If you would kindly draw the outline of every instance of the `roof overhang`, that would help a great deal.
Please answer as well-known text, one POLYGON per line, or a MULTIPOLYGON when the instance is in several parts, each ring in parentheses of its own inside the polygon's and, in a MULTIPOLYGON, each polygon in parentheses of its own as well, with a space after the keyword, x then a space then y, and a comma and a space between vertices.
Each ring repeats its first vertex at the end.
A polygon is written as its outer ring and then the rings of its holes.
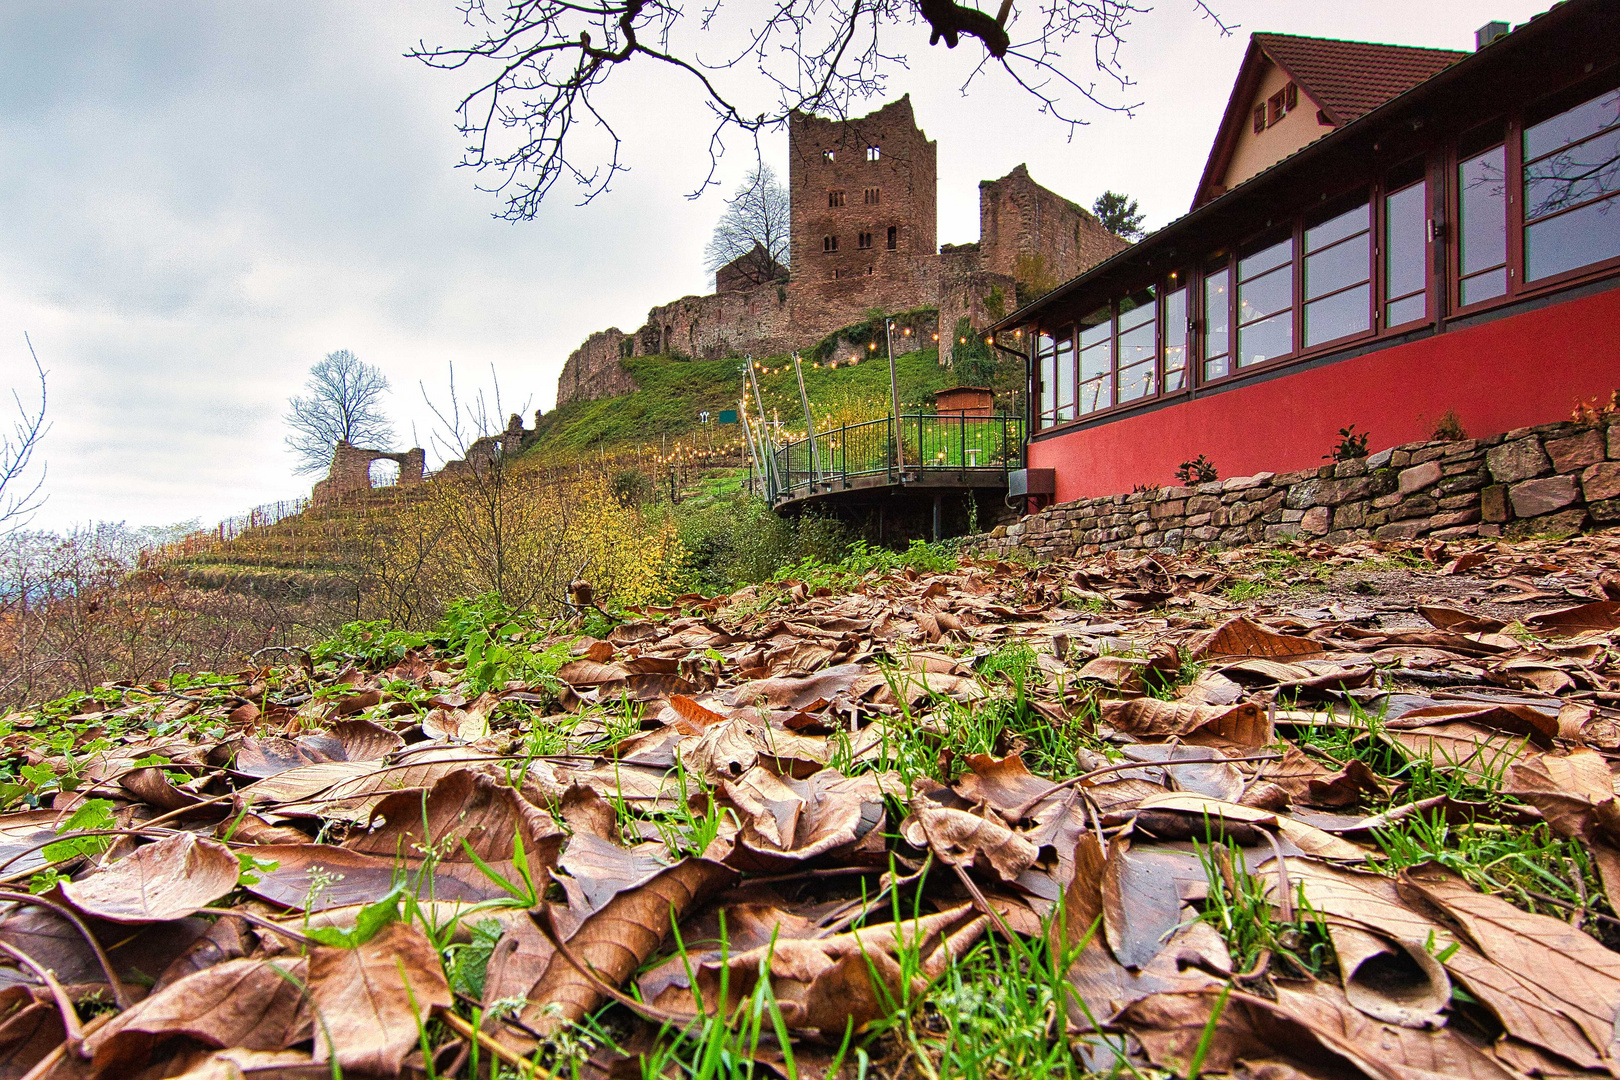
POLYGON ((1167 271, 1173 261, 1205 253, 1201 247, 1222 234, 1222 223, 1238 220, 1251 200, 1263 200, 1267 193, 1283 189, 1292 180, 1375 135, 1406 113, 1413 113, 1432 100, 1482 77, 1497 65, 1514 63, 1516 56, 1538 49, 1569 26, 1589 17, 1610 19, 1609 32, 1620 31, 1620 7, 1611 0, 1567 0, 1384 104, 1334 130, 1220 196, 1201 205, 1152 234, 1003 318, 986 330, 989 335, 1027 325, 1092 283, 1134 269, 1147 272, 1160 262, 1167 271))

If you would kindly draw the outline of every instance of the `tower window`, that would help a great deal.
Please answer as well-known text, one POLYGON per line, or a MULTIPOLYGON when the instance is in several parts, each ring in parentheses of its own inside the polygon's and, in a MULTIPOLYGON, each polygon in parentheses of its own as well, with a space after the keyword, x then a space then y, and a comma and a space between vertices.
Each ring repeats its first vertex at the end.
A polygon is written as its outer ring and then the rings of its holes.
POLYGON ((858 247, 861 249, 869 249, 872 245, 872 233, 868 232, 860 232, 858 235, 858 247))
POLYGON ((864 190, 864 203, 867 205, 876 205, 880 203, 880 189, 875 187, 869 187, 864 190))
POLYGON ((823 149, 823 156, 824 162, 833 163, 835 159, 835 151, 832 149, 823 149))
POLYGON ((836 235, 831 235, 823 237, 823 252, 836 252, 838 249, 838 239, 836 235))
POLYGON ((841 207, 845 206, 845 192, 842 190, 830 190, 828 194, 828 203, 829 207, 841 207))
POLYGON ((889 226, 887 230, 887 246, 888 250, 897 250, 897 245, 898 231, 897 226, 889 226))
POLYGON ((867 161, 874 162, 880 160, 881 154, 880 146, 873 145, 867 147, 867 161))

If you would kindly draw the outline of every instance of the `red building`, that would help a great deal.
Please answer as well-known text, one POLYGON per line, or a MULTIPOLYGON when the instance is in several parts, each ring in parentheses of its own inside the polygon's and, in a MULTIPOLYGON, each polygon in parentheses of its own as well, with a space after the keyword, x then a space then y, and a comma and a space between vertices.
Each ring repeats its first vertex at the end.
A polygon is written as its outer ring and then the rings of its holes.
POLYGON ((1620 388, 1620 2, 1569 0, 1517 29, 1491 23, 1473 54, 1259 33, 1253 36, 1189 214, 1005 318, 992 329, 1004 347, 1016 340, 1030 361, 1030 468, 1055 470, 1058 502, 1171 482, 1178 464, 1204 454, 1226 476, 1317 467, 1348 424, 1371 435, 1372 449, 1430 438, 1438 427, 1455 422, 1473 438, 1568 418, 1576 403, 1620 388))

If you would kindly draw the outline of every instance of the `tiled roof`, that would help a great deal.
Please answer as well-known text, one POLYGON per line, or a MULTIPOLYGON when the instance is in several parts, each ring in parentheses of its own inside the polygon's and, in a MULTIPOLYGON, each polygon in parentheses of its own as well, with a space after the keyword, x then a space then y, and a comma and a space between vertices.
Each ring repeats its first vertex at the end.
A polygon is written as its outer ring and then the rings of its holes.
POLYGON ((1272 60, 1289 73, 1311 99, 1317 102, 1336 125, 1346 124, 1423 82, 1470 54, 1465 52, 1255 32, 1253 39, 1272 60))

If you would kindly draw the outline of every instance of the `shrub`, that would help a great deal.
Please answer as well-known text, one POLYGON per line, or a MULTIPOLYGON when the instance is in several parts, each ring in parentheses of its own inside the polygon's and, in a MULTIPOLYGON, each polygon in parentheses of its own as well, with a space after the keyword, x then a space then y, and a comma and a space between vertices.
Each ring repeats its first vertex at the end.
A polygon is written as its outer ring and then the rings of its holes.
POLYGON ((653 494, 653 482, 641 469, 628 468, 619 471, 613 476, 612 487, 613 496, 620 506, 627 509, 638 506, 650 500, 653 494))
POLYGON ((784 568, 807 559, 836 560, 848 549, 849 530, 836 520, 806 513, 795 519, 785 519, 773 513, 762 499, 740 493, 706 502, 695 499, 681 505, 674 513, 675 527, 683 555, 678 584, 682 590, 714 593, 728 591, 743 584, 770 580, 784 568))
POLYGON ((1180 463, 1173 476, 1183 485, 1188 486, 1215 481, 1219 478, 1216 467, 1202 453, 1194 459, 1180 463))
POLYGON ((1341 462, 1368 457, 1369 432, 1355 433, 1355 425, 1351 424, 1347 427, 1339 429, 1340 440, 1323 459, 1337 462, 1341 462))
POLYGON ((1431 439, 1438 441, 1461 441, 1466 439, 1467 435, 1454 408, 1446 412, 1438 420, 1431 434, 1431 439))

